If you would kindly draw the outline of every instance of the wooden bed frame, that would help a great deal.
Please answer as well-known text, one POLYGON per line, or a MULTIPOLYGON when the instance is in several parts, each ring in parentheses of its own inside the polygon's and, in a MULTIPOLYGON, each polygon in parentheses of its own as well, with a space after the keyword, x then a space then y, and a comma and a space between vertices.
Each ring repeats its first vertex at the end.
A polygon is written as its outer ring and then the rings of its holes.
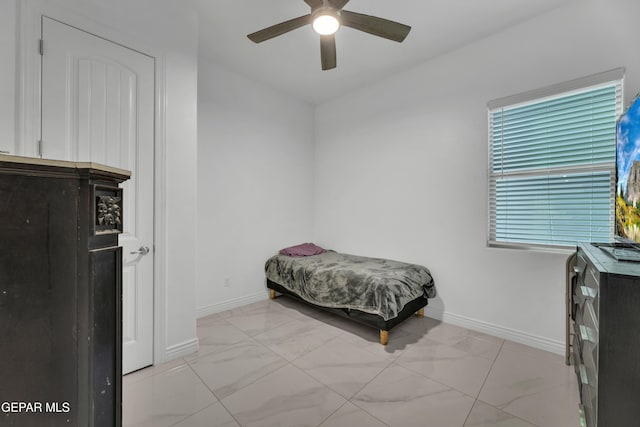
POLYGON ((428 299, 424 296, 411 301, 399 312, 397 317, 385 321, 381 316, 352 309, 334 308, 323 307, 315 304, 310 303, 304 300, 297 295, 281 285, 272 281, 267 278, 267 286, 271 300, 276 298, 276 292, 286 295, 310 305, 321 309, 355 321, 359 323, 379 329, 380 333, 380 343, 387 346, 389 338, 389 330, 403 321, 415 314, 419 317, 424 317, 424 307, 428 305, 428 299))

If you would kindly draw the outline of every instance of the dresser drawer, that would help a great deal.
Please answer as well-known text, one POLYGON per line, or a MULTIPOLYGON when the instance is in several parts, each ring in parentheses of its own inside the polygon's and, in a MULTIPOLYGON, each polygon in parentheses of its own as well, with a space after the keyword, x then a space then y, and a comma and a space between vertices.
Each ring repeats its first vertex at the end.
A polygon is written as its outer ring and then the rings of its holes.
POLYGON ((581 359, 582 363, 585 368, 587 376, 589 382, 592 386, 596 387, 598 382, 598 346, 588 341, 581 342, 582 347, 581 354, 581 359))
POLYGON ((586 421, 585 410, 585 409, 583 405, 579 404, 579 427, 587 427, 586 421))
POLYGON ((599 287, 599 274, 597 270, 593 268, 590 264, 587 264, 584 273, 584 281, 585 285, 597 290, 599 287))
POLYGON ((573 297, 575 302, 580 305, 586 300, 591 301, 595 310, 596 318, 598 317, 600 288, 599 283, 599 272, 590 264, 586 260, 583 254, 579 252, 577 258, 575 270, 576 276, 576 285, 573 290, 573 297))
POLYGON ((578 310, 580 314, 576 316, 576 333, 579 333, 582 341, 587 340, 597 344, 598 342, 598 336, 599 326, 593 305, 590 301, 586 301, 578 310), (584 325, 584 329, 580 327, 584 325))
POLYGON ((577 373, 578 368, 582 363, 583 365, 582 352, 582 343, 581 343, 577 334, 574 334, 573 337, 572 345, 572 349, 574 361, 575 368, 577 373))
POLYGON ((583 364, 581 344, 577 335, 578 334, 574 334, 573 338, 572 347, 572 351, 573 363, 575 372, 578 377, 578 381, 580 384, 579 369, 583 364))
POLYGON ((596 386, 598 375, 598 359, 599 343, 598 326, 593 307, 588 300, 576 313, 576 322, 574 326, 575 336, 578 342, 580 353, 580 358, 587 372, 591 384, 596 386))
POLYGON ((574 269, 576 276, 578 284, 584 284, 584 277, 586 272, 589 265, 584 256, 581 252, 578 252, 576 262, 574 269))
POLYGON ((595 314, 597 320, 599 313, 599 296, 600 292, 599 279, 599 274, 596 270, 589 266, 586 271, 584 275, 584 281, 582 286, 579 286, 577 290, 584 295, 588 300, 592 301, 593 306, 595 314))
POLYGON ((595 414, 594 412, 591 408, 583 407, 584 415, 585 427, 597 427, 595 414))
POLYGON ((599 294, 599 289, 587 286, 585 284, 578 282, 578 284, 574 287, 573 298, 574 305, 578 306, 577 309, 583 308, 585 302, 590 302, 594 310, 595 317, 598 318, 599 294))
POLYGON ((581 365, 578 370, 578 377, 580 388, 581 402, 583 406, 585 418, 589 427, 595 426, 595 422, 597 414, 597 388, 590 383, 587 377, 586 371, 583 365, 581 365))

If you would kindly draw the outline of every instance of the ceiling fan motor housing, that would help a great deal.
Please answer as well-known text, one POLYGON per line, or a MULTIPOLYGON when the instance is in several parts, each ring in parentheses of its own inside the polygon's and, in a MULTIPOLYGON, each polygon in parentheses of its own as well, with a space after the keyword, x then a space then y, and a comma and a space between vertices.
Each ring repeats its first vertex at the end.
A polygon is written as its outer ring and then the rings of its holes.
POLYGON ((333 34, 338 31, 341 25, 340 12, 330 7, 324 7, 318 9, 312 13, 312 27, 319 35, 328 35, 333 34))

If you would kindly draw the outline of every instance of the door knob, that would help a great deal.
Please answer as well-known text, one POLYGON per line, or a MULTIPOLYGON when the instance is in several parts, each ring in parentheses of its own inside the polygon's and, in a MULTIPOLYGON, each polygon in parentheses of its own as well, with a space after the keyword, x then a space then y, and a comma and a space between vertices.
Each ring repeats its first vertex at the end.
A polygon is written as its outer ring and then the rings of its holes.
POLYGON ((129 253, 131 254, 147 255, 150 251, 149 247, 145 246, 141 246, 138 250, 139 251, 133 251, 129 253))

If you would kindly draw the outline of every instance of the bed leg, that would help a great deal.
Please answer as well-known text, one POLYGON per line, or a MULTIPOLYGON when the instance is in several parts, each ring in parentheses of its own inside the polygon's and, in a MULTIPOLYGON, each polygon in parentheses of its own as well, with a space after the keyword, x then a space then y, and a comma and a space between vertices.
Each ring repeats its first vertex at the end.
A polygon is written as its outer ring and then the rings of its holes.
POLYGON ((419 309, 416 314, 418 318, 420 318, 424 317, 424 307, 420 309, 419 309))
POLYGON ((383 345, 387 345, 389 337, 388 336, 388 331, 386 330, 380 330, 380 343, 383 345))
POLYGON ((272 289, 269 289, 269 298, 273 300, 274 299, 276 298, 276 291, 272 289))

